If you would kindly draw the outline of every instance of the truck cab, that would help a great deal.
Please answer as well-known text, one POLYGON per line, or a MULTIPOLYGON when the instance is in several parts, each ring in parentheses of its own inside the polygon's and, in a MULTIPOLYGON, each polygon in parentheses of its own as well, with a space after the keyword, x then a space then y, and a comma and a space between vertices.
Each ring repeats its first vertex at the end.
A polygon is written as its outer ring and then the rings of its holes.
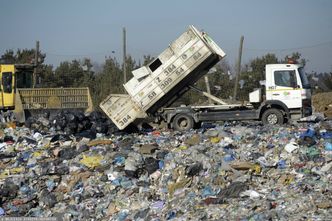
MULTIPOLYGON (((311 94, 310 85, 308 80, 305 74, 302 66, 297 64, 272 64, 270 65, 266 65, 266 100, 277 100, 282 102, 291 110, 298 110, 298 114, 300 114, 302 108, 304 108, 303 115, 311 115, 311 108, 309 102, 311 98, 311 94)), ((295 118, 295 112, 290 116, 295 118)))
MULTIPOLYGON (((260 106, 262 115, 263 115, 267 108, 273 108, 281 111, 287 120, 297 119, 308 116, 312 114, 311 101, 311 90, 309 82, 302 66, 298 64, 266 64, 265 79, 265 99, 259 99, 260 95, 257 91, 250 93, 250 101, 253 105, 260 106)), ((267 120, 272 122, 265 122, 270 123, 277 122, 279 117, 275 114, 267 119, 261 116, 262 120, 267 120)))
POLYGON ((219 105, 199 106, 193 106, 177 108, 169 108, 164 110, 164 118, 175 130, 186 130, 192 128, 195 124, 206 121, 251 120, 256 120, 260 121, 264 124, 268 124, 272 125, 295 121, 312 114, 311 101, 311 90, 309 82, 302 66, 298 64, 268 64, 265 68, 265 80, 262 88, 257 89, 249 94, 249 104, 244 105, 240 104, 230 104, 219 102, 219 105))

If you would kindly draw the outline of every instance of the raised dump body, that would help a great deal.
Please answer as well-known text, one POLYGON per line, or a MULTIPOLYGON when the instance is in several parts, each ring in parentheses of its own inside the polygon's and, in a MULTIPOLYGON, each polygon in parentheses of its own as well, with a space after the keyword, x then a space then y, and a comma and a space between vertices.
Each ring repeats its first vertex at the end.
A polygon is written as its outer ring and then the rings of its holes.
POLYGON ((133 122, 143 118, 150 114, 154 114, 159 108, 169 106, 188 89, 193 84, 211 68, 223 58, 225 54, 221 48, 204 32, 200 32, 193 26, 189 26, 189 29, 173 42, 153 61, 149 64, 133 71, 133 78, 128 81, 124 86, 129 95, 109 95, 100 105, 101 108, 116 125, 119 129, 123 129, 133 122))

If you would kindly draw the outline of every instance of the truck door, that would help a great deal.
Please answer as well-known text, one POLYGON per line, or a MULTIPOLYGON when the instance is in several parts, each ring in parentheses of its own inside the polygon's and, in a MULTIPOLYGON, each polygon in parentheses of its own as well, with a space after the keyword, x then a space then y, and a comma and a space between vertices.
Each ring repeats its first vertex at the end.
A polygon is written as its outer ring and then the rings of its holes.
POLYGON ((1 66, 0 79, 1 84, 0 87, 0 108, 3 109, 10 109, 14 107, 15 97, 15 89, 14 70, 14 66, 12 65, 3 65, 1 66))
POLYGON ((301 82, 297 73, 297 70, 291 69, 285 69, 283 70, 273 70, 274 86, 273 86, 269 88, 269 92, 267 92, 267 96, 272 100, 279 100, 286 104, 288 108, 299 108, 302 106, 301 89, 301 82))

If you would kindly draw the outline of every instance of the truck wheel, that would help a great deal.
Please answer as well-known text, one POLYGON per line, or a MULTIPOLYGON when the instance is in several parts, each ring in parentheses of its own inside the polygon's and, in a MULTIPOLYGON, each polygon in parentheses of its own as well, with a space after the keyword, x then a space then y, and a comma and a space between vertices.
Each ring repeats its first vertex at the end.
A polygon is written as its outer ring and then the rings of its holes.
POLYGON ((173 120, 173 128, 176 130, 181 131, 185 131, 193 128, 194 124, 194 122, 193 118, 185 114, 179 114, 175 116, 173 120))
POLYGON ((262 116, 262 120, 263 124, 271 124, 269 125, 283 124, 284 122, 284 120, 282 112, 280 110, 272 108, 265 111, 262 116))

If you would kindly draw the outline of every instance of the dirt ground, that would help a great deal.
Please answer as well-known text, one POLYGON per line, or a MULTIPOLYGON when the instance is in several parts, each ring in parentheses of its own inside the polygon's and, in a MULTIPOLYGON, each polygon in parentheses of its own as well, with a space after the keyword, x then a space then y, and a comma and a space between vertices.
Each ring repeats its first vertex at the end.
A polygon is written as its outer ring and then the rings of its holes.
POLYGON ((325 93, 321 93, 313 95, 312 100, 312 102, 314 109, 315 112, 321 112, 325 114, 327 116, 325 117, 331 118, 332 116, 332 92, 323 92, 325 93))

